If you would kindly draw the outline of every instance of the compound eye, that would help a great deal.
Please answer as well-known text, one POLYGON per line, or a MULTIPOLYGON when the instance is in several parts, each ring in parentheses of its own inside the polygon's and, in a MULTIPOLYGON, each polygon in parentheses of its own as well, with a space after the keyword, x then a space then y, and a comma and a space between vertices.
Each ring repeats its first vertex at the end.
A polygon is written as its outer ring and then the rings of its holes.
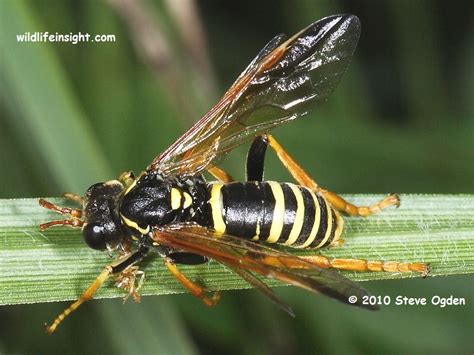
POLYGON ((106 235, 104 226, 99 224, 93 223, 87 223, 83 228, 83 237, 87 245, 92 248, 98 250, 106 250, 106 235))

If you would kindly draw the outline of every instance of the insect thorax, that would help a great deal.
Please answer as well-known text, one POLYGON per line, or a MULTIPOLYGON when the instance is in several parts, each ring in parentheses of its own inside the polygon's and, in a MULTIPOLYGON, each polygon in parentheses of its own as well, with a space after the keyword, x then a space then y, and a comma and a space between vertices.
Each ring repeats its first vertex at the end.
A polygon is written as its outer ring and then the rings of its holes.
POLYGON ((133 232, 133 234, 146 234, 154 227, 158 227, 170 224, 189 221, 201 208, 200 204, 204 203, 207 192, 205 180, 200 176, 194 177, 184 180, 180 180, 173 178, 166 178, 155 172, 142 174, 123 195, 120 207, 120 217, 124 226, 133 232))

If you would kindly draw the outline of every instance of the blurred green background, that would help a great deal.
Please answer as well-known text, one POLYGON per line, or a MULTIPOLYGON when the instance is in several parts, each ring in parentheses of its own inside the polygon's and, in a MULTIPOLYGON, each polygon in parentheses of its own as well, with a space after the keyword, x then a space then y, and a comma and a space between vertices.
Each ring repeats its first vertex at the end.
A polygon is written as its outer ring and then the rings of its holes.
MULTIPOLYGON (((341 193, 473 193, 474 169, 474 34, 472 1, 258 1, 141 1, 24 1, 0 0, 0 98, 0 198, 56 196, 67 190, 80 193, 93 183, 111 178, 128 169, 139 172, 213 104, 268 40, 281 31, 291 34, 318 19, 334 13, 353 13, 362 19, 362 35, 352 65, 328 103, 300 121, 279 128, 273 133, 321 185, 341 193), (17 43, 15 35, 29 32, 115 34, 115 43, 17 43)), ((371 282, 363 285, 377 295, 429 297, 433 295, 467 297, 468 306, 446 308, 389 306, 376 313, 353 309, 321 297, 316 298, 293 288, 280 288, 277 293, 294 308, 297 318, 291 319, 253 291, 226 292, 220 305, 210 310, 188 295, 146 297, 140 305, 113 300, 94 301, 80 309, 53 337, 45 336, 40 325, 63 308, 66 304, 43 304, 5 307, 0 308, 0 353, 35 354, 45 353, 186 354, 219 352, 252 354, 343 353, 473 353, 473 276, 458 277, 371 282)), ((222 165, 236 177, 243 178, 244 147, 231 154, 222 165)), ((290 178, 270 153, 265 177, 284 181, 290 178)))

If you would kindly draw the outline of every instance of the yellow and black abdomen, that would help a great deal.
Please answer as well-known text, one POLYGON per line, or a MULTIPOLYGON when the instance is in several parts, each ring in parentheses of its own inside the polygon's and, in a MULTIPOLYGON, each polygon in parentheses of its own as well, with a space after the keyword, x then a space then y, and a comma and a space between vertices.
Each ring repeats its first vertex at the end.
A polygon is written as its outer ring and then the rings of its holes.
POLYGON ((269 181, 262 182, 234 182, 226 184, 214 183, 209 185, 209 198, 206 205, 207 226, 214 229, 218 235, 224 233, 234 236, 271 243, 278 243, 297 248, 320 248, 328 245, 338 239, 342 231, 342 220, 337 212, 326 202, 324 198, 304 187, 289 183, 281 183, 269 181))

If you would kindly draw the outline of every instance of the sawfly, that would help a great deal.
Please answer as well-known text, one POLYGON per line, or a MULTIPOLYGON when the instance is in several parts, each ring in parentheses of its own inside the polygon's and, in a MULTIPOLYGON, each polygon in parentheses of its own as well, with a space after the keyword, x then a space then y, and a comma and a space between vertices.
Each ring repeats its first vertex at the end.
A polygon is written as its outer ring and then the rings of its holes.
POLYGON ((334 298, 348 304, 374 310, 376 306, 363 304, 362 299, 368 294, 362 287, 329 268, 360 271, 417 272, 426 275, 429 269, 425 263, 370 261, 359 259, 331 259, 322 255, 298 256, 272 248, 270 244, 275 243, 291 248, 318 249, 342 244, 343 220, 340 213, 364 217, 400 203, 398 196, 393 194, 370 206, 364 207, 355 206, 336 194, 319 186, 268 132, 275 127, 303 116, 323 104, 339 82, 352 58, 360 33, 360 20, 354 15, 336 15, 321 19, 289 38, 278 34, 263 48, 216 105, 137 176, 130 172, 123 173, 118 179, 92 185, 83 196, 68 193, 64 196, 82 205, 81 209, 61 208, 41 198, 41 206, 70 217, 64 220, 53 221, 40 225, 41 230, 54 226, 81 228, 84 240, 92 249, 105 250, 117 256, 75 302, 56 318, 46 329, 51 334, 67 316, 84 302, 92 298, 97 289, 112 275, 117 276, 119 286, 136 300, 143 276, 137 265, 151 252, 161 256, 166 267, 188 291, 211 307, 221 298, 219 292, 210 293, 207 289, 186 277, 178 268, 179 264, 195 265, 214 260, 232 270, 287 312, 292 312, 258 276, 277 280, 334 298), (238 182, 216 165, 231 149, 252 140, 246 162, 246 181, 238 182), (263 180, 265 153, 269 145, 297 183, 283 183, 263 180), (209 172, 217 181, 209 182, 202 175, 209 172))

